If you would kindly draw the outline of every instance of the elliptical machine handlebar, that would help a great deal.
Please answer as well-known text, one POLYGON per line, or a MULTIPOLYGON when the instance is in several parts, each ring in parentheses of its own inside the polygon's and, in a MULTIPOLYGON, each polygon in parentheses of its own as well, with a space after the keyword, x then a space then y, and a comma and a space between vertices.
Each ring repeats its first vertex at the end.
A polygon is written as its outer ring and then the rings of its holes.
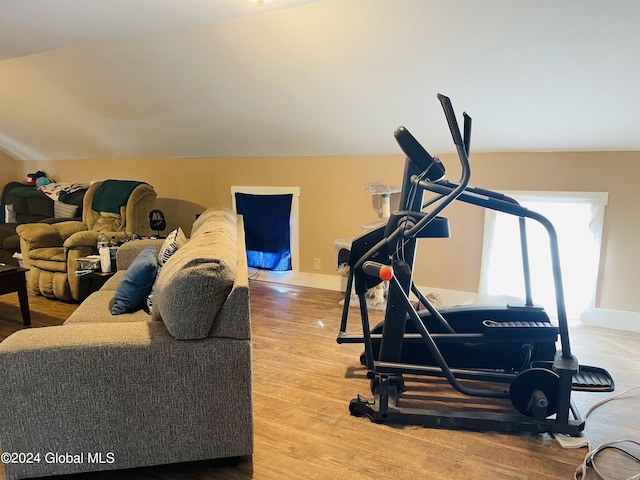
POLYGON ((362 266, 362 269, 365 274, 372 276, 377 277, 384 281, 389 281, 393 276, 393 270, 391 266, 384 264, 376 262, 370 261, 365 261, 362 266))
MULTIPOLYGON (((445 198, 417 223, 403 231, 404 238, 409 238, 417 236, 439 213, 464 192, 468 185, 471 175, 466 143, 469 144, 470 117, 465 113, 465 142, 459 129, 450 99, 442 94, 437 94, 443 108, 458 154, 462 169, 461 178, 457 185, 445 195, 445 198)), ((408 131, 405 127, 400 126, 394 134, 396 140, 407 157, 418 168, 422 167, 420 175, 412 175, 410 181, 416 188, 424 188, 421 183, 434 183, 443 177, 433 178, 437 176, 428 172, 437 165, 444 174, 444 168, 438 159, 430 156, 426 151, 408 131)))
POLYGON ((440 101, 444 111, 447 121, 454 143, 456 146, 465 148, 465 144, 461 135, 455 115, 449 97, 441 94, 437 94, 437 96, 440 101))

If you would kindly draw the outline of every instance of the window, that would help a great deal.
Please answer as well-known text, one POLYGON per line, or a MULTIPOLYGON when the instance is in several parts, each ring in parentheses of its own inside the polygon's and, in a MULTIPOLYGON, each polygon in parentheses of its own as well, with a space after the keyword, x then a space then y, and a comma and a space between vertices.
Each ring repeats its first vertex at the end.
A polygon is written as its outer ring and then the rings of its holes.
MULTIPOLYGON (((232 204, 235 211, 239 212, 238 206, 236 200, 237 194, 246 194, 249 196, 291 196, 291 205, 288 223, 289 229, 289 235, 290 263, 289 269, 293 272, 298 272, 299 266, 299 207, 300 187, 281 187, 259 186, 232 186, 231 190, 232 204)), ((261 255, 258 250, 257 257, 257 261, 261 255)), ((252 261, 248 252, 248 262, 252 261)), ((245 228, 245 235, 247 233, 245 228)))
MULTIPOLYGON (((574 321, 592 313, 595 306, 595 294, 599 264, 604 213, 608 195, 604 193, 560 192, 503 192, 519 201, 521 205, 548 218, 555 227, 558 237, 564 294, 568 319, 574 321)), ((524 279, 522 263, 518 217, 488 210, 485 214, 485 225, 481 275, 479 290, 481 301, 501 301, 524 298, 524 279)), ((556 311, 556 300, 552 273, 549 238, 545 229, 535 221, 527 220, 527 238, 531 276, 531 286, 534 303, 543 305, 552 317, 556 311)))
POLYGON ((290 222, 292 199, 292 194, 272 195, 255 195, 236 192, 235 197, 236 212, 243 215, 248 267, 279 271, 287 271, 292 269, 291 260, 290 237, 290 222))

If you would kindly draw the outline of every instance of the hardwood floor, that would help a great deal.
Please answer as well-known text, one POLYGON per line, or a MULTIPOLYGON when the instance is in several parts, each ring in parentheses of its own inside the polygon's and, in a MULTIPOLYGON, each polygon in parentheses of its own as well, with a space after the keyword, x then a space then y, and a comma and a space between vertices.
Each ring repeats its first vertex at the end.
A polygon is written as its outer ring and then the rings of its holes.
MULTIPOLYGON (((586 449, 564 449, 550 435, 506 434, 378 425, 364 418, 350 417, 347 404, 358 392, 369 397, 369 383, 359 365, 360 345, 337 345, 336 340, 341 314, 341 294, 337 292, 251 281, 254 376, 255 448, 253 458, 242 458, 236 466, 215 461, 87 475, 81 478, 100 479, 350 479, 387 478, 453 479, 464 478, 491 479, 570 479, 586 453, 586 449)), ((573 351, 582 363, 607 368, 616 380, 616 393, 640 385, 640 334, 578 326, 571 329, 573 351)), ((636 407, 640 391, 636 390, 595 410, 587 422, 587 431, 593 444, 624 438, 640 439, 640 425, 637 419, 636 407)), ((30 296, 33 326, 58 325, 74 310, 75 305, 30 296)), ((606 451, 596 461, 608 479, 626 478, 639 472, 640 466, 614 451, 606 451)), ((0 297, 0 337, 4 338, 22 326, 16 293, 0 297)), ((438 381, 420 385, 426 395, 440 395, 450 398, 457 396, 448 386, 438 381)), ((574 397, 583 414, 589 406, 611 394, 575 393, 574 397)), ((349 322, 357 332, 358 318, 355 308, 349 322)), ((591 472, 587 478, 597 478, 591 472)))

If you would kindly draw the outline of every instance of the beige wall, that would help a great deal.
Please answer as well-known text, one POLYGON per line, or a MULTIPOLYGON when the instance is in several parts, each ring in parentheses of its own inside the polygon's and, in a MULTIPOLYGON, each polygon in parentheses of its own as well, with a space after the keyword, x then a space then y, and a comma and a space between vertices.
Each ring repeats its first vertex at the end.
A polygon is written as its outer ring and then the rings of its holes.
MULTIPOLYGON (((334 240, 341 237, 354 236, 362 233, 361 226, 376 219, 370 195, 364 192, 364 183, 378 181, 392 185, 400 185, 404 162, 403 156, 379 156, 374 157, 252 158, 199 159, 145 159, 34 161, 19 162, 18 178, 39 169, 61 181, 86 181, 113 178, 144 180, 153 185, 158 193, 157 206, 167 214, 168 230, 180 225, 188 233, 195 214, 211 205, 231 205, 230 185, 300 186, 300 270, 313 273, 313 258, 321 258, 323 274, 335 275, 334 260, 334 240)), ((640 280, 640 251, 636 245, 640 228, 636 221, 640 203, 636 182, 640 169, 640 152, 545 153, 498 153, 474 154, 472 158, 472 184, 492 189, 570 191, 602 191, 610 193, 605 220, 604 242, 597 302, 600 307, 640 312, 640 297, 635 292, 640 280)), ((478 287, 483 223, 483 211, 478 207, 456 204, 445 211, 451 223, 452 239, 421 240, 415 277, 417 284, 441 288, 476 292, 478 287)), ((456 180, 458 173, 456 156, 446 155, 442 159, 448 169, 448 178, 456 180)))
POLYGON ((17 176, 18 170, 18 165, 17 161, 0 150, 0 189, 4 187, 8 182, 17 180, 22 181, 22 176, 17 176))

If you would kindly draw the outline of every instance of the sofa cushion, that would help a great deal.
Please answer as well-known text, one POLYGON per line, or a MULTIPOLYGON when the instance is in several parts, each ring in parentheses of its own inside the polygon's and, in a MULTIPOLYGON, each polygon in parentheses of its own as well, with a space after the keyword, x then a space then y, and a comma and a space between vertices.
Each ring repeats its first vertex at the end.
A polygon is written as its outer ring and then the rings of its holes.
POLYGON ((16 215, 14 210, 13 203, 8 205, 0 205, 0 223, 17 223, 16 215))
MULTIPOLYGON (((67 273, 53 270, 54 269, 42 269, 42 265, 32 262, 28 273, 27 280, 29 289, 40 294, 45 297, 50 298, 55 298, 63 300, 72 300, 72 298, 67 280, 67 273)), ((45 265, 51 267, 57 266, 52 261, 53 265, 45 265)))
POLYGON ((113 302, 113 306, 111 311, 113 315, 117 315, 137 310, 141 307, 150 291, 156 277, 157 269, 157 252, 154 246, 150 246, 143 249, 126 271, 116 289, 113 302))
POLYGON ((118 270, 106 280, 106 282, 100 287, 100 291, 109 291, 113 294, 117 289, 117 287, 123 278, 126 273, 126 270, 118 270))
POLYGON ((6 249, 11 250, 20 250, 20 238, 15 231, 16 224, 2 224, 0 227, 0 246, 6 249), (9 227, 7 228, 1 228, 3 227, 9 227))
POLYGON ((16 217, 16 223, 22 224, 38 222, 44 219, 53 217, 53 201, 42 192, 33 187, 21 185, 13 187, 8 191, 6 190, 10 185, 9 183, 5 189, 3 204, 12 204, 16 217))
POLYGON ((16 231, 21 238, 28 243, 31 250, 35 249, 51 247, 62 247, 64 242, 63 238, 57 229, 58 225, 52 225, 45 223, 36 223, 32 224, 25 224, 16 226, 16 231))
POLYGON ((151 317, 142 310, 139 310, 119 315, 112 315, 111 310, 115 291, 102 289, 89 295, 68 318, 64 323, 65 325, 76 323, 111 323, 134 322, 147 322, 151 321, 151 317))
POLYGON ((48 248, 40 248, 29 251, 29 261, 31 266, 47 271, 63 273, 66 273, 67 269, 67 264, 64 247, 52 247, 48 248))
POLYGON ((226 226, 234 226, 233 231, 235 232, 236 215, 230 207, 213 207, 204 211, 193 223, 191 231, 191 238, 208 231, 218 231, 226 226))
POLYGON ((55 218, 74 218, 76 215, 78 210, 78 206, 74 205, 67 204, 60 201, 54 201, 54 214, 55 218))
POLYGON ((99 212, 94 214, 94 221, 92 225, 91 230, 97 231, 116 232, 124 230, 124 222, 121 214, 119 214, 108 212, 99 212))
POLYGON ((180 339, 201 339, 207 337, 218 312, 225 301, 235 281, 237 272, 237 247, 231 231, 237 229, 235 217, 231 221, 225 216, 213 216, 209 221, 218 223, 218 228, 206 228, 203 232, 192 238, 172 255, 163 267, 157 279, 154 295, 153 318, 162 320, 173 337, 180 339))

